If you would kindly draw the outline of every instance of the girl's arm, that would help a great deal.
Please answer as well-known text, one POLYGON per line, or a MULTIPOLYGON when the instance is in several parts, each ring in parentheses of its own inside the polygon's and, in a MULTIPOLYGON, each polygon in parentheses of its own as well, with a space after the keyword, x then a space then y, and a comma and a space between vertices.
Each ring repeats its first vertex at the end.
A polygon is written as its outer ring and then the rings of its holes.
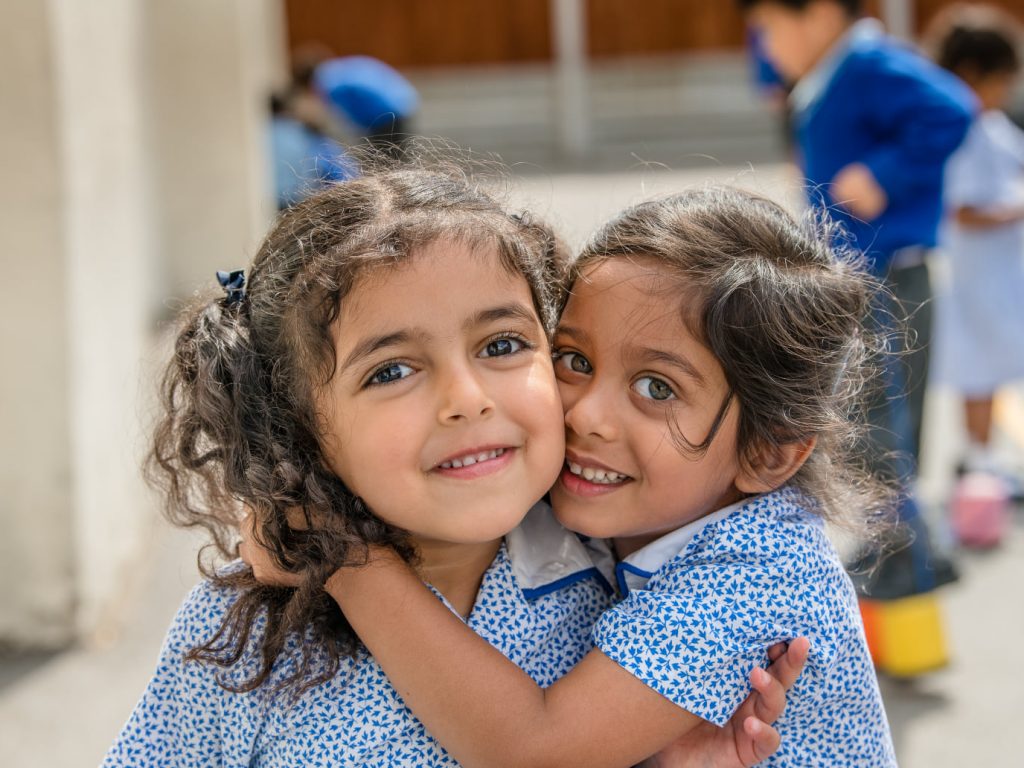
POLYGON ((364 643, 381 665, 398 692, 435 737, 465 766, 630 766, 654 754, 704 721, 661 695, 599 651, 592 651, 570 673, 545 690, 467 626, 428 591, 413 571, 390 550, 378 549, 366 567, 340 569, 328 582, 327 587, 364 643))
POLYGON ((954 215, 958 224, 966 229, 990 229, 1015 223, 1024 220, 1024 207, 1014 207, 989 210, 985 210, 970 206, 965 206, 957 208, 954 215))
MULTIPOLYGON (((749 677, 753 690, 722 729, 706 721, 646 761, 643 765, 672 768, 748 768, 765 759, 779 749, 780 735, 770 724, 782 715, 786 704, 786 693, 797 681, 806 662, 810 645, 806 638, 797 638, 788 645, 781 643, 769 648, 768 654, 771 664, 766 675, 759 667, 754 669, 749 677)), ((277 586, 298 586, 302 576, 283 571, 275 562, 271 554, 256 542, 252 532, 251 516, 242 521, 240 554, 261 582, 277 586)), ((333 583, 339 589, 342 581, 336 578, 333 583)))

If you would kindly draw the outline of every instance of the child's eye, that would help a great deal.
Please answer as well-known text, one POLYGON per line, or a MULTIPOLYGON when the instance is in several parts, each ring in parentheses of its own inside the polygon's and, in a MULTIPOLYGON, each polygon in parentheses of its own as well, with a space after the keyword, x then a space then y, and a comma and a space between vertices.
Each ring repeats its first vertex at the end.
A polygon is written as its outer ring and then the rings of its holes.
POLYGON ((645 398, 657 401, 664 401, 676 398, 676 395, 670 385, 657 377, 647 376, 639 379, 633 383, 632 388, 636 393, 645 398))
POLYGON ((367 382, 367 386, 379 385, 391 383, 407 377, 411 375, 415 372, 413 368, 405 364, 399 363, 388 363, 381 367, 371 375, 367 382))
POLYGON ((557 351, 554 356, 556 365, 559 365, 573 372, 588 375, 593 372, 592 366, 587 358, 577 352, 567 351, 557 351))
POLYGON ((498 357, 512 355, 528 347, 528 344, 522 339, 514 337, 501 337, 490 341, 485 346, 480 356, 483 357, 498 357))

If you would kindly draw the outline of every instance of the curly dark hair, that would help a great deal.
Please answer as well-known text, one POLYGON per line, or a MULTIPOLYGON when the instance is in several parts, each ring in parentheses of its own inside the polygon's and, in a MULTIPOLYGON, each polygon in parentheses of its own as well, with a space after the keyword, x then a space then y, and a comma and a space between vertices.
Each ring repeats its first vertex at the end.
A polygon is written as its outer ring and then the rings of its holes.
POLYGON ((928 49, 940 66, 964 78, 984 77, 1001 74, 1015 75, 1022 67, 1019 49, 1021 37, 1020 25, 1009 13, 994 7, 959 3, 944 9, 931 22, 925 36, 928 49))
POLYGON ((217 586, 231 588, 234 600, 217 633, 186 655, 228 669, 245 657, 249 677, 218 675, 222 686, 237 691, 252 690, 266 682, 282 652, 295 657, 285 676, 275 674, 274 681, 300 691, 334 676, 343 657, 355 655, 360 643, 333 600, 321 588, 335 568, 365 559, 368 544, 391 545, 409 561, 416 557, 406 533, 382 521, 334 474, 326 462, 314 394, 335 374, 336 361, 331 332, 346 296, 363 273, 398 264, 439 238, 497 250, 504 268, 527 279, 538 314, 549 330, 555 317, 549 286, 561 252, 559 242, 544 224, 508 212, 470 174, 451 168, 391 167, 330 187, 281 214, 255 255, 242 301, 224 297, 199 300, 185 312, 161 389, 161 415, 147 464, 148 479, 166 492, 166 514, 175 525, 206 528, 216 551, 224 558, 236 555, 238 522, 243 505, 254 513, 254 535, 287 571, 304 574, 297 590, 260 586, 248 568, 215 569, 200 555, 200 569, 217 586), (298 508, 304 512, 306 527, 288 524, 298 508), (289 636, 306 638, 304 643, 286 642, 289 636))
POLYGON ((739 411, 737 444, 741 460, 750 462, 760 450, 816 437, 816 448, 790 482, 807 494, 825 519, 861 535, 879 534, 886 528, 868 523, 887 521, 894 497, 858 457, 865 455, 865 427, 861 416, 866 388, 878 371, 886 345, 870 319, 882 286, 868 274, 862 256, 832 247, 835 234, 824 221, 810 219, 801 225, 776 203, 755 194, 725 186, 708 186, 641 203, 620 213, 595 235, 569 270, 568 281, 574 283, 590 265, 611 258, 648 258, 660 263, 680 279, 665 281, 665 299, 679 302, 683 323, 710 349, 722 367, 730 391, 709 434, 696 443, 674 430, 676 443, 685 456, 706 453, 734 400, 739 411))

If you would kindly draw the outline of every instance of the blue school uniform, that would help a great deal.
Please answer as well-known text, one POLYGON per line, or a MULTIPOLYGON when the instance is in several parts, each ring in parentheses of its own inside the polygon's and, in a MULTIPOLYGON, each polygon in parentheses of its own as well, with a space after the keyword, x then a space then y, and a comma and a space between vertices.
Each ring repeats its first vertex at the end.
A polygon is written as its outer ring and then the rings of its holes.
POLYGON ((965 137, 975 108, 975 98, 964 84, 900 42, 886 35, 877 20, 867 19, 856 22, 813 71, 800 80, 791 95, 799 146, 811 205, 828 208, 831 216, 845 226, 853 245, 866 253, 877 274, 885 274, 894 254, 905 248, 934 248, 942 210, 942 177, 945 161, 965 137), (867 223, 846 212, 832 195, 830 184, 839 171, 855 161, 866 165, 886 192, 890 204, 876 220, 867 223))
POLYGON ((788 487, 722 510, 667 535, 626 558, 617 568, 618 582, 626 597, 599 620, 594 632, 596 647, 640 680, 681 707, 721 727, 749 693, 748 672, 756 665, 767 666, 766 648, 802 635, 811 638, 811 652, 804 672, 787 697, 786 714, 775 724, 783 739, 780 749, 763 764, 777 766, 896 766, 893 747, 872 663, 867 649, 853 586, 825 533, 823 524, 799 490, 788 487))
MULTIPOLYGON (((363 648, 354 659, 343 659, 337 675, 293 699, 272 693, 273 683, 289 670, 287 655, 277 662, 270 682, 249 693, 230 693, 217 684, 218 667, 182 660, 183 653, 215 632, 237 594, 205 583, 196 587, 182 605, 167 635, 155 674, 104 763, 104 767, 172 765, 181 768, 217 765, 265 768, 301 766, 456 766, 455 762, 431 736, 402 701, 375 660, 363 648)), ((581 541, 558 525, 547 505, 537 504, 520 527, 508 535, 483 579, 468 625, 529 674, 540 686, 548 686, 567 672, 591 649, 590 633, 595 620, 610 604, 610 586, 594 567, 581 541)), ((229 680, 241 680, 248 669, 244 662, 226 673, 229 680)))

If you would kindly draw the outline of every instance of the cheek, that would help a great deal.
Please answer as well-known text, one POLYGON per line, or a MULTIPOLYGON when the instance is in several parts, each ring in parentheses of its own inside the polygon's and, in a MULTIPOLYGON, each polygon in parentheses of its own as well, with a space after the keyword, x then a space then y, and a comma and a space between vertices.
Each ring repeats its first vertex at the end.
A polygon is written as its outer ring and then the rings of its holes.
POLYGON ((559 391, 560 387, 549 364, 544 361, 533 370, 526 383, 525 392, 520 390, 517 395, 517 402, 521 404, 524 422, 527 426, 532 441, 537 449, 537 459, 541 469, 551 465, 551 483, 555 478, 564 458, 564 435, 562 402, 559 391))
POLYGON ((563 414, 567 412, 572 408, 576 401, 577 397, 578 388, 573 386, 566 382, 559 379, 557 381, 557 391, 559 396, 560 404, 563 414))
POLYGON ((383 407, 361 407, 349 402, 344 409, 336 409, 327 421, 328 430, 322 438, 329 466, 351 491, 369 501, 378 496, 381 489, 379 481, 384 475, 380 469, 385 466, 404 467, 413 465, 415 457, 409 456, 416 441, 412 438, 416 426, 414 420, 402 417, 402 410, 393 404, 383 407))
POLYGON ((563 444, 564 440, 564 421, 562 401, 559 390, 552 377, 548 382, 531 381, 527 391, 521 394, 523 405, 530 423, 530 429, 537 437, 563 444))

